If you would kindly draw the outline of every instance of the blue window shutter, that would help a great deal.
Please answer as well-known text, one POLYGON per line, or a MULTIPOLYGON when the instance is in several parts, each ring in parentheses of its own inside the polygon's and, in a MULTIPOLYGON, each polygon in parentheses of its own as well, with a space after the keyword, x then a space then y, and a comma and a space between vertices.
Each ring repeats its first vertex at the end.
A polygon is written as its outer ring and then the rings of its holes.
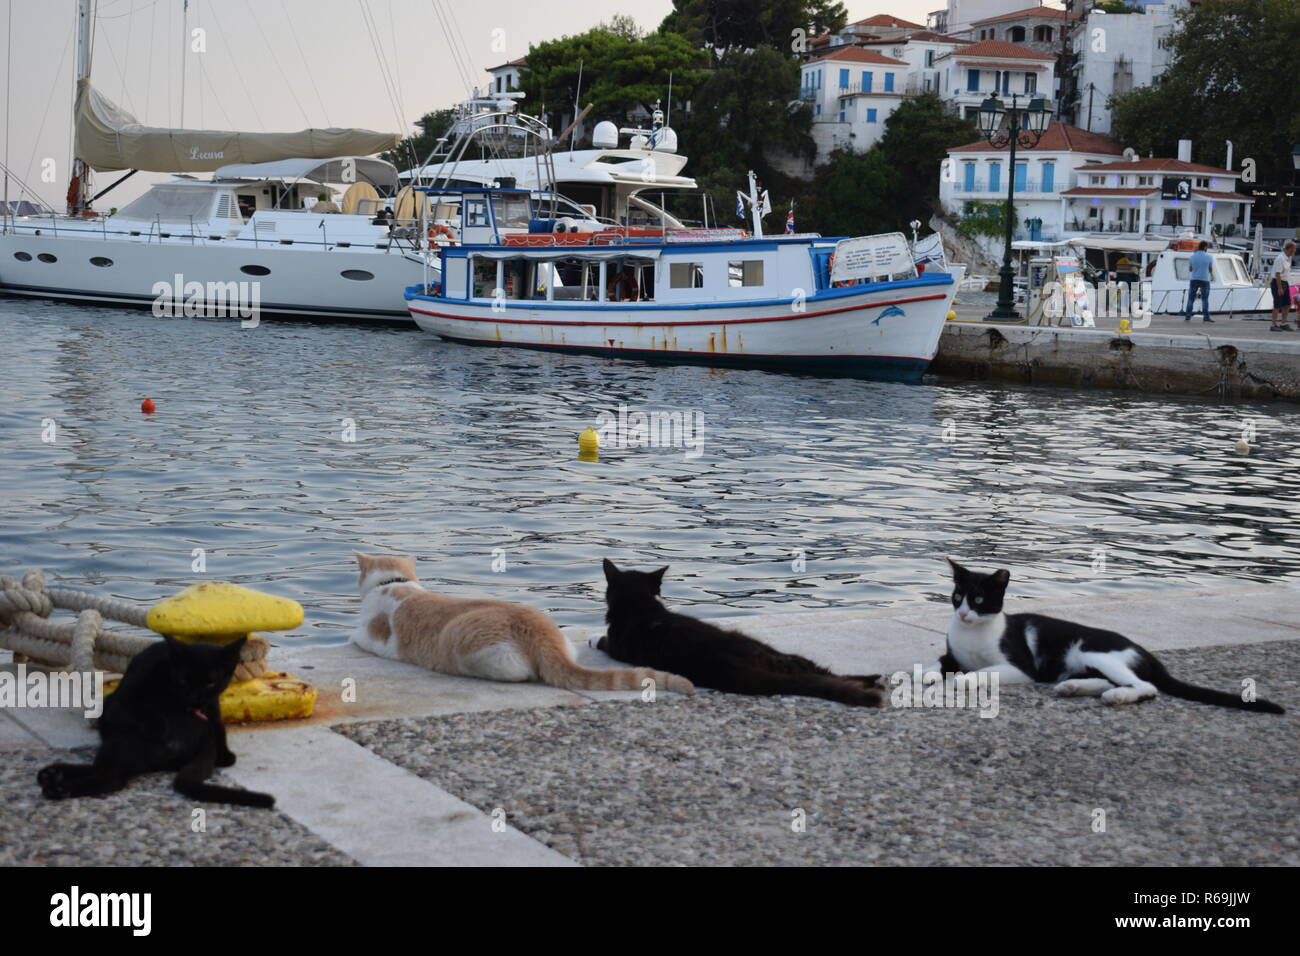
POLYGON ((1050 192, 1054 191, 1054 162, 1044 162, 1042 165, 1042 171, 1041 176, 1043 192, 1050 192))
POLYGON ((849 82, 849 69, 840 69, 839 74, 839 89, 847 89, 849 82))
POLYGON ((869 71, 863 71, 862 78, 862 92, 871 92, 873 85, 873 74, 869 71))
POLYGON ((990 164, 989 169, 989 191, 994 192, 999 191, 1000 187, 1000 163, 995 162, 990 164))
POLYGON ((965 191, 970 192, 974 190, 975 176, 975 169, 976 163, 967 161, 964 165, 964 187, 965 191))
POLYGON ((1017 162, 1015 169, 1015 191, 1024 191, 1026 187, 1027 162, 1017 162))
POLYGON ((867 123, 875 123, 877 120, 877 110, 873 108, 867 110, 867 123))
POLYGON ((892 92, 894 88, 894 72, 886 72, 884 75, 884 88, 886 92, 892 92))
POLYGON ((972 92, 979 92, 979 82, 980 70, 971 67, 968 71, 967 91, 972 92))

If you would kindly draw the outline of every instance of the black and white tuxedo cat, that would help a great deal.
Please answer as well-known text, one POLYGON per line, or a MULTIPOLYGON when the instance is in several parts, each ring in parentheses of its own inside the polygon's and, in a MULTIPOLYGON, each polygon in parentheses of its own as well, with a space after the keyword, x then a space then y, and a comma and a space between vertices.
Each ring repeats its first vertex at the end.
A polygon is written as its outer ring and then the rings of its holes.
POLYGON ((950 559, 954 583, 952 598, 954 612, 948 628, 946 654, 928 670, 946 673, 998 673, 999 683, 1053 682, 1058 696, 1099 696, 1105 704, 1126 704, 1154 698, 1160 692, 1187 700, 1252 711, 1281 714, 1285 709, 1264 699, 1246 700, 1241 696, 1191 685, 1173 678, 1152 654, 1121 634, 1037 614, 1004 614, 1003 604, 1010 573, 1004 569, 985 574, 969 570, 950 559))

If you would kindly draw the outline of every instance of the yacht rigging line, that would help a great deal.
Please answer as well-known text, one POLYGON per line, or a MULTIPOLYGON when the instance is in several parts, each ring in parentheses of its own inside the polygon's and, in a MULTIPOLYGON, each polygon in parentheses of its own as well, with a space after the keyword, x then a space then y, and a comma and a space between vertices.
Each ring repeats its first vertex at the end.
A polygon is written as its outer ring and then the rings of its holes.
POLYGON ((281 76, 285 86, 299 110, 307 127, 312 126, 311 120, 293 88, 285 71, 268 38, 269 34, 264 30, 256 13, 255 4, 248 0, 244 0, 259 34, 281 76))
POLYGON ((399 132, 409 126, 401 112, 393 78, 390 76, 388 66, 382 51, 382 42, 379 37, 379 31, 368 5, 368 0, 359 0, 359 5, 380 73, 385 85, 385 89, 397 120, 399 132))
POLYGON ((438 0, 431 0, 431 7, 447 42, 449 55, 464 87, 466 98, 470 98, 473 94, 474 85, 472 80, 473 74, 467 67, 467 60, 463 58, 464 54, 453 35, 452 28, 448 18, 450 11, 444 11, 440 6, 438 0))
MULTIPOLYGON (((244 92, 254 116, 261 130, 266 131, 266 126, 257 109, 256 101, 251 95, 241 71, 232 54, 231 61, 235 68, 234 72, 244 92)), ((221 38, 223 47, 228 51, 232 51, 236 48, 230 43, 226 32, 217 14, 217 6, 209 7, 214 23, 221 38)), ((328 117, 325 118, 328 124, 328 117)))
MULTIPOLYGON (((303 51, 297 31, 291 29, 289 32, 292 37, 312 86, 313 91, 317 99, 327 126, 333 126, 329 118, 328 112, 308 60, 303 51)), ((287 22, 292 22, 284 4, 284 0, 279 0, 282 14, 287 22)))

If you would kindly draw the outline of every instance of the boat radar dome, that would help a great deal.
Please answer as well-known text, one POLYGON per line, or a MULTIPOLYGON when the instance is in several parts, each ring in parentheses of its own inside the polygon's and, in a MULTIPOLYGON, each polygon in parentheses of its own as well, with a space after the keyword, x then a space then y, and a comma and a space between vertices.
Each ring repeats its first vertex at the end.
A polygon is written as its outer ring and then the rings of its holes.
POLYGON ((677 135, 671 127, 665 126, 656 131, 653 148, 657 151, 669 153, 675 153, 678 145, 677 140, 677 135))
POLYGON ((595 126, 592 139, 593 146, 598 149, 618 149, 618 127, 611 121, 602 121, 595 126))

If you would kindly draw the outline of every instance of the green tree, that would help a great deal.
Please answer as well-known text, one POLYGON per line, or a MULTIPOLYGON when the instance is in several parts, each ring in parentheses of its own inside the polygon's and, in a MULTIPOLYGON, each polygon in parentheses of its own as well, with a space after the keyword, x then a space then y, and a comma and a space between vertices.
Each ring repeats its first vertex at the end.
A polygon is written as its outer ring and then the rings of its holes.
POLYGON ((1114 135, 1143 154, 1174 156, 1178 139, 1193 139, 1193 160, 1221 167, 1225 158, 1225 140, 1232 140, 1239 169, 1247 158, 1255 161, 1257 183, 1289 183, 1294 173, 1290 156, 1292 145, 1300 141, 1300 88, 1290 67, 1300 46, 1300 5, 1293 0, 1209 0, 1181 15, 1179 26, 1171 38, 1171 63, 1158 84, 1111 99, 1114 135))
POLYGON ((454 120, 454 112, 448 109, 432 111, 426 114, 414 124, 422 130, 419 134, 404 138, 391 150, 380 154, 380 158, 394 164, 401 170, 423 162, 429 156, 437 141, 449 128, 454 120))
MULTIPOLYGON (((792 99, 799 82, 798 61, 768 46, 754 49, 725 51, 718 65, 694 93, 691 112, 675 123, 681 131, 682 149, 692 157, 686 172, 709 194, 724 223, 734 214, 736 189, 745 189, 747 172, 752 168, 770 191, 775 212, 791 198, 799 199, 806 186, 780 173, 768 158, 778 153, 811 159, 816 153, 811 134, 811 113, 807 106, 792 99)), ((699 197, 680 197, 672 209, 694 218, 699 215, 699 197)))
POLYGON ((638 106, 648 109, 656 102, 667 98, 669 74, 672 73, 673 97, 678 102, 689 100, 704 77, 702 69, 708 62, 708 56, 680 35, 657 33, 638 38, 630 35, 625 23, 600 26, 581 34, 544 42, 530 48, 520 79, 521 89, 526 93, 525 108, 538 115, 544 108, 553 114, 572 107, 579 95, 583 106, 594 105, 587 124, 604 119, 625 124, 638 106), (580 95, 578 88, 580 66, 583 80, 580 95))
MULTIPOLYGON (((1005 238, 1007 202, 988 202, 970 201, 965 204, 961 217, 957 225, 957 231, 968 239, 980 236, 1001 239, 1005 238)), ((1016 212, 1013 205, 1012 214, 1014 224, 1016 212)))
POLYGON ((734 49, 752 49, 765 46, 792 53, 797 30, 803 30, 805 38, 828 31, 837 33, 847 22, 845 6, 837 0, 673 0, 674 9, 661 24, 660 32, 671 32, 688 37, 695 45, 719 51, 734 49))
POLYGON ((902 230, 897 199, 900 182, 900 176, 880 148, 874 147, 864 154, 842 149, 832 152, 827 163, 818 168, 816 179, 815 226, 823 235, 840 235, 855 236, 902 230))
POLYGON ((974 122, 948 113, 937 93, 928 92, 906 100, 885 120, 885 132, 878 146, 899 177, 898 214, 900 221, 907 222, 916 219, 927 220, 937 204, 941 166, 950 148, 978 141, 979 133, 974 122))

